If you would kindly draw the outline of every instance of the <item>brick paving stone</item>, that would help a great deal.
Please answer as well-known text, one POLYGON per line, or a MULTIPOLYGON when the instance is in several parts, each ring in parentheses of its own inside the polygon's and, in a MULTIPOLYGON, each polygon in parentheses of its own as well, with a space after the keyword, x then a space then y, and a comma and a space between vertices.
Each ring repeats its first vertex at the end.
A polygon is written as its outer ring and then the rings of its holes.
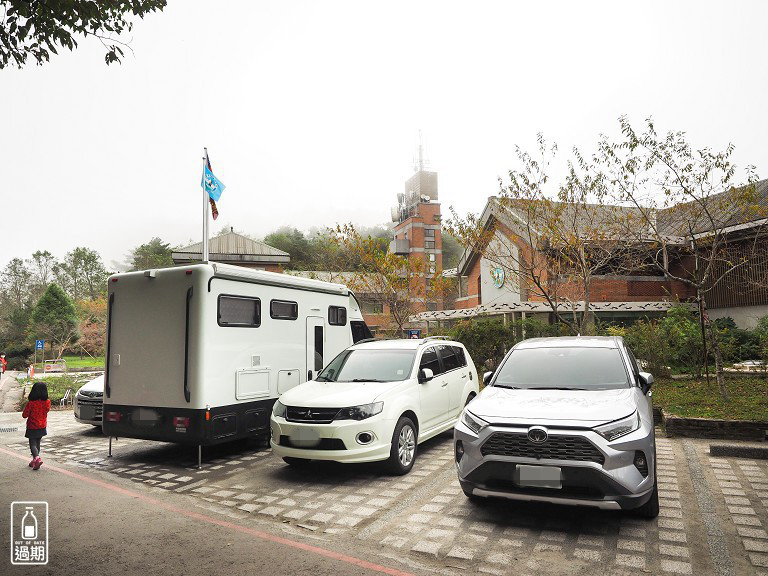
POLYGON ((574 556, 580 559, 595 562, 600 562, 602 558, 601 552, 596 550, 590 549, 576 548, 574 551, 574 556))
POLYGON ((323 513, 317 513, 307 520, 309 521, 321 523, 327 523, 333 518, 333 514, 323 513))
POLYGON ((438 522, 437 522, 439 526, 454 527, 458 527, 464 522, 459 518, 445 517, 443 518, 439 518, 438 522))
POLYGON ((362 518, 351 516, 342 516, 333 521, 336 523, 344 526, 355 527, 358 523, 362 521, 362 518))
POLYGON ((724 489, 722 490, 723 494, 735 496, 746 496, 746 492, 744 490, 740 489, 734 489, 730 488, 728 489, 724 489))
POLYGON ((642 556, 632 555, 620 553, 617 553, 615 563, 632 568, 636 568, 645 569, 645 558, 642 556))
POLYGON ((411 551, 414 552, 433 555, 437 557, 441 544, 439 543, 423 540, 416 543, 416 545, 411 548, 411 551))
POLYGON ((751 516, 733 516, 732 519, 734 523, 738 525, 755 526, 761 526, 760 520, 758 518, 751 516))
POLYGON ((755 511, 752 507, 736 506, 728 506, 728 509, 731 514, 755 515, 757 515, 755 511))
POLYGON ((433 517, 429 514, 425 514, 417 513, 419 514, 414 514, 410 516, 408 520, 411 522, 422 523, 431 523, 433 517))
POLYGON ((543 530, 540 535, 541 538, 545 540, 552 541, 561 542, 561 543, 565 541, 567 534, 563 532, 560 532, 543 530))
POLYGON ((446 539, 454 535, 454 531, 445 530, 437 528, 433 528, 426 533, 425 537, 432 540, 437 539, 446 539))
POLYGON ((486 532, 488 533, 494 531, 495 525, 489 523, 479 522, 473 522, 469 527, 470 531, 471 530, 482 532, 486 532))
POLYGON ((745 539, 742 541, 746 550, 752 552, 757 552, 768 553, 768 541, 758 540, 745 539))
POLYGON ((269 506, 260 510, 257 513, 272 516, 276 516, 282 512, 284 508, 273 506, 269 506))
POLYGON ((388 536, 381 541, 382 546, 389 546, 397 548, 402 548, 408 540, 407 538, 399 536, 388 536))
POLYGON ((661 508, 659 512, 659 516, 667 518, 682 518, 682 511, 678 509, 666 508, 661 508))
POLYGON ((252 504, 244 504, 240 506, 239 505, 238 509, 251 513, 258 509, 260 507, 259 506, 252 504))
POLYGON ((743 497, 727 496, 724 498, 727 505, 739 505, 748 506, 750 503, 750 499, 743 497))
POLYGON ((422 512, 433 513, 439 513, 444 507, 443 505, 429 504, 425 504, 427 505, 423 505, 420 509, 422 512))
POLYGON ((512 556, 508 554, 504 553, 496 553, 489 555, 486 559, 488 562, 496 564, 510 565, 512 561, 512 556))
POLYGON ((534 552, 551 551, 556 551, 558 552, 562 550, 562 546, 554 544, 537 543, 534 548, 534 552))
POLYGON ((482 566, 482 565, 478 567, 478 572, 487 574, 491 574, 493 576, 506 576, 506 570, 501 569, 490 566, 482 566))
POLYGON ((678 499, 674 499, 662 498, 660 496, 659 501, 660 506, 664 507, 677 508, 681 508, 681 504, 678 499))
POLYGON ((749 554, 750 561, 754 566, 763 567, 768 567, 768 555, 764 554, 749 554))
POLYGON ((505 548, 513 547, 518 548, 524 546, 524 541, 517 539, 505 539, 503 538, 498 540, 498 546, 505 548))
POLYGON ((619 540, 617 543, 617 549, 628 550, 638 552, 645 552, 645 544, 643 541, 633 540, 619 540))
POLYGON ((687 536, 685 532, 681 532, 664 530, 658 530, 658 536, 660 540, 676 542, 687 542, 687 536))
POLYGON ((620 526, 619 535, 624 537, 639 538, 646 538, 646 533, 645 529, 641 528, 637 528, 624 526, 620 526))
POLYGON ((742 526, 737 526, 737 531, 740 536, 744 537, 755 538, 768 539, 768 533, 764 529, 744 527, 742 526))
POLYGON ((659 543, 659 553, 663 555, 670 556, 680 557, 685 558, 689 558, 690 554, 688 548, 684 546, 679 546, 659 543))
POLYGON ((529 530, 525 528, 516 528, 508 527, 503 530, 503 534, 507 536, 522 537, 527 537, 529 533, 529 530))
POLYGON ((269 504, 274 502, 278 500, 278 497, 272 496, 263 496, 256 499, 256 502, 264 503, 265 504, 269 504))
POLYGON ((454 547, 448 552, 447 557, 460 559, 467 560, 472 560, 476 554, 476 550, 474 549, 463 547, 454 547))
POLYGON ((678 561, 674 561, 665 559, 661 559, 660 563, 662 570, 666 572, 670 572, 678 574, 692 574, 692 567, 690 563, 678 561))

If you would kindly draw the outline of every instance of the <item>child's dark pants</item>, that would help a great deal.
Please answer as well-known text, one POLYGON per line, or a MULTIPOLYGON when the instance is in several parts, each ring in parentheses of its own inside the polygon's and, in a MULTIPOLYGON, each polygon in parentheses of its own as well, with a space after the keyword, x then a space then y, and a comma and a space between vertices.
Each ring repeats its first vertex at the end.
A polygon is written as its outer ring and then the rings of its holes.
POLYGON ((38 457, 40 452, 41 438, 29 438, 29 442, 31 453, 34 458, 38 457))

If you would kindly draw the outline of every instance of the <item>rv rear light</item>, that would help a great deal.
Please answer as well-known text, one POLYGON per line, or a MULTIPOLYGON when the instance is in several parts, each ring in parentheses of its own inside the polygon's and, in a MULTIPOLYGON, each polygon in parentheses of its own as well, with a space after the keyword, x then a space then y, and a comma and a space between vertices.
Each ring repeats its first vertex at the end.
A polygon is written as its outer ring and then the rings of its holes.
POLYGON ((190 419, 189 417, 181 417, 178 416, 174 417, 173 422, 174 427, 181 427, 185 428, 189 427, 190 419))
POLYGON ((114 283, 116 283, 118 280, 118 278, 113 278, 110 280, 114 283))
POLYGON ((119 412, 113 412, 111 411, 106 413, 106 420, 109 422, 120 422, 121 418, 121 413, 119 412))
POLYGON ((192 270, 188 270, 184 273, 187 275, 191 275, 192 274, 192 270))
POLYGON ((206 411, 205 416, 206 421, 210 421, 210 411, 206 411))

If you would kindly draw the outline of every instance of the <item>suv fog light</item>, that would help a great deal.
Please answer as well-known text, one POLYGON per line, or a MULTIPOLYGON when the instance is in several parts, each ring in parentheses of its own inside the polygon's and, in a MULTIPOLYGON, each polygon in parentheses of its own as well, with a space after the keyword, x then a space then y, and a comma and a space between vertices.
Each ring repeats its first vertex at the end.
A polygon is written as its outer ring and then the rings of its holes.
POLYGON ((373 433, 369 432, 361 432, 356 436, 356 440, 358 444, 365 445, 369 444, 373 441, 374 437, 373 433))
POLYGON ((457 464, 461 459, 464 453, 464 449, 463 444, 461 440, 456 441, 455 450, 455 457, 457 464))
POLYGON ((648 464, 644 452, 640 451, 635 451, 634 464, 643 477, 648 477, 648 464))

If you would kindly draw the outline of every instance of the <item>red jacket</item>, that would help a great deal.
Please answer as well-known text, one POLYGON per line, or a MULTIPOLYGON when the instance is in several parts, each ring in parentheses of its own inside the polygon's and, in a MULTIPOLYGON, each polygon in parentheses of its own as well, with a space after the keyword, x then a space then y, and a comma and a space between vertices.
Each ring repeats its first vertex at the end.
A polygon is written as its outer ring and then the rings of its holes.
POLYGON ((23 411, 22 416, 27 419, 27 429, 41 429, 47 427, 47 414, 50 410, 51 404, 50 399, 46 400, 36 400, 28 402, 23 411))

